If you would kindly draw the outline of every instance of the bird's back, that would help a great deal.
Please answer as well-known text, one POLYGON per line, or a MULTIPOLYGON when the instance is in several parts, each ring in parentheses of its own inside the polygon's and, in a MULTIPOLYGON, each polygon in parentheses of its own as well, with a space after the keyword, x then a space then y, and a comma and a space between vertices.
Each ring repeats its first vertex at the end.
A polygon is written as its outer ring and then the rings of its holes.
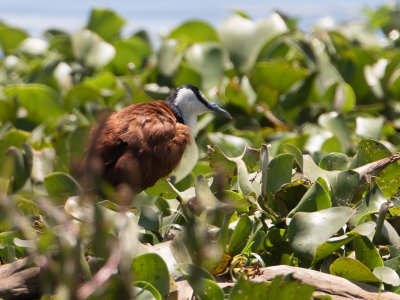
POLYGON ((108 181, 115 186, 121 183, 129 184, 137 192, 152 186, 159 179, 168 175, 178 164, 187 146, 191 140, 189 129, 186 125, 178 122, 169 104, 163 101, 133 104, 118 112, 112 113, 103 123, 96 126, 91 130, 84 164, 85 168, 94 169, 108 181), (87 164, 94 164, 94 168, 87 164))

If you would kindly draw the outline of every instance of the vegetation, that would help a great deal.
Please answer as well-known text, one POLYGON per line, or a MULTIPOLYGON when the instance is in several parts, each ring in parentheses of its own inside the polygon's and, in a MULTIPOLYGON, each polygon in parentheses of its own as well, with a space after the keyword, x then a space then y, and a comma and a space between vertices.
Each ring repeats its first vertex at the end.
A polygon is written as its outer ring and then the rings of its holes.
POLYGON ((308 35, 300 31, 295 20, 276 13, 265 19, 254 21, 240 11, 226 20, 217 29, 202 21, 192 20, 180 25, 163 38, 158 49, 153 48, 146 32, 142 31, 123 38, 120 33, 126 20, 109 10, 93 9, 86 28, 72 34, 53 29, 46 31, 42 40, 31 37, 23 30, 0 23, 0 44, 4 56, 0 59, 0 258, 2 265, 29 256, 42 270, 41 288, 45 299, 112 299, 133 297, 162 299, 174 288, 173 281, 182 276, 187 279, 197 295, 205 299, 241 299, 243 292, 250 297, 269 294, 272 299, 290 299, 288 295, 296 295, 296 299, 309 299, 316 288, 289 279, 276 279, 269 283, 255 283, 249 280, 261 267, 282 264, 315 269, 398 292, 400 285, 399 189, 400 185, 400 164, 394 161, 379 173, 364 170, 367 164, 390 156, 400 148, 400 42, 399 5, 390 5, 367 11, 367 21, 331 27, 316 25, 308 35), (129 210, 121 205, 123 196, 102 185, 100 194, 82 187, 76 179, 76 171, 83 156, 89 130, 104 110, 118 110, 133 103, 165 98, 173 88, 186 83, 197 85, 214 101, 224 106, 234 117, 233 121, 221 120, 210 114, 201 117, 198 130, 199 159, 193 170, 180 181, 164 179, 132 200, 129 210), (215 281, 216 276, 237 281, 231 289, 222 290, 215 281))

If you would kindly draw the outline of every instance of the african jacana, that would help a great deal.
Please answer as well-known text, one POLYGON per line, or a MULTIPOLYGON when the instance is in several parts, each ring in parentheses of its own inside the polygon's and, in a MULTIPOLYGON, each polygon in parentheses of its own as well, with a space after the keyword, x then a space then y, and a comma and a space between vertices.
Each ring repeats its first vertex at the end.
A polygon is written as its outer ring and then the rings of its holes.
POLYGON ((165 101, 161 100, 130 105, 121 111, 112 113, 106 120, 93 128, 90 133, 84 166, 88 164, 97 164, 98 173, 107 181, 116 186, 122 183, 128 184, 136 193, 154 185, 159 179, 167 176, 176 168, 189 144, 194 140, 197 121, 197 116, 205 112, 214 111, 227 118, 232 118, 228 112, 217 105, 209 101, 206 97, 197 87, 187 84, 176 89, 165 101))

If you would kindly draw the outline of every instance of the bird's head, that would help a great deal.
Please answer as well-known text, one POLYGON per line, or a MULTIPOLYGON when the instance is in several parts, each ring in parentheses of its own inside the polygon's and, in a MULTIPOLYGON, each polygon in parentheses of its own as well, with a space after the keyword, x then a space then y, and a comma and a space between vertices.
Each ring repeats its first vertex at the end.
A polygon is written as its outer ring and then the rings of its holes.
POLYGON ((190 124, 193 119, 196 120, 197 115, 207 112, 215 112, 224 117, 232 119, 232 117, 229 112, 226 111, 216 104, 208 100, 204 94, 196 87, 190 84, 186 84, 181 86, 174 90, 174 91, 166 100, 170 105, 181 120, 184 123, 190 126, 190 124))

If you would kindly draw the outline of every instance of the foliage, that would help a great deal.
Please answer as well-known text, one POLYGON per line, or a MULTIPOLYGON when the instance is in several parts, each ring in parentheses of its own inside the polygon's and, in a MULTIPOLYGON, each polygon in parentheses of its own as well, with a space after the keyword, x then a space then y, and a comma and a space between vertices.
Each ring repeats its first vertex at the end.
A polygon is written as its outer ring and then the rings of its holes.
POLYGON ((270 283, 254 283, 249 280, 261 267, 282 264, 312 268, 361 282, 380 282, 389 290, 399 290, 400 238, 398 234, 400 167, 398 161, 374 176, 362 174, 360 167, 390 155, 400 149, 400 71, 398 5, 388 5, 367 13, 369 20, 361 24, 350 23, 331 27, 316 25, 308 35, 300 31, 293 20, 274 12, 268 19, 253 21, 241 12, 225 20, 219 29, 199 20, 191 20, 175 28, 162 40, 159 48, 154 49, 145 31, 121 37, 121 30, 126 21, 112 11, 96 9, 92 11, 87 27, 73 34, 53 29, 44 32, 44 40, 31 37, 23 30, 0 23, 0 44, 3 55, 0 59, 0 262, 5 263, 33 254, 38 254, 45 273, 42 286, 43 293, 61 298, 96 299, 129 297, 162 299, 174 285, 174 280, 183 275, 189 282, 196 294, 205 299, 239 298, 243 292, 249 296, 262 294, 271 299, 309 299, 315 289, 288 278, 278 278, 270 283), (220 120, 212 115, 205 115, 199 121, 197 141, 200 157, 192 172, 180 181, 163 179, 153 187, 135 197, 128 207, 118 205, 126 202, 126 196, 98 183, 101 193, 89 189, 77 178, 89 130, 104 111, 118 110, 130 104, 165 97, 176 87, 185 83, 196 84, 214 101, 224 106, 235 118, 231 121, 220 120), (230 291, 220 289, 215 276, 228 276, 237 282, 230 291), (100 269, 108 277, 89 295, 87 287, 99 281, 91 280, 100 269))

